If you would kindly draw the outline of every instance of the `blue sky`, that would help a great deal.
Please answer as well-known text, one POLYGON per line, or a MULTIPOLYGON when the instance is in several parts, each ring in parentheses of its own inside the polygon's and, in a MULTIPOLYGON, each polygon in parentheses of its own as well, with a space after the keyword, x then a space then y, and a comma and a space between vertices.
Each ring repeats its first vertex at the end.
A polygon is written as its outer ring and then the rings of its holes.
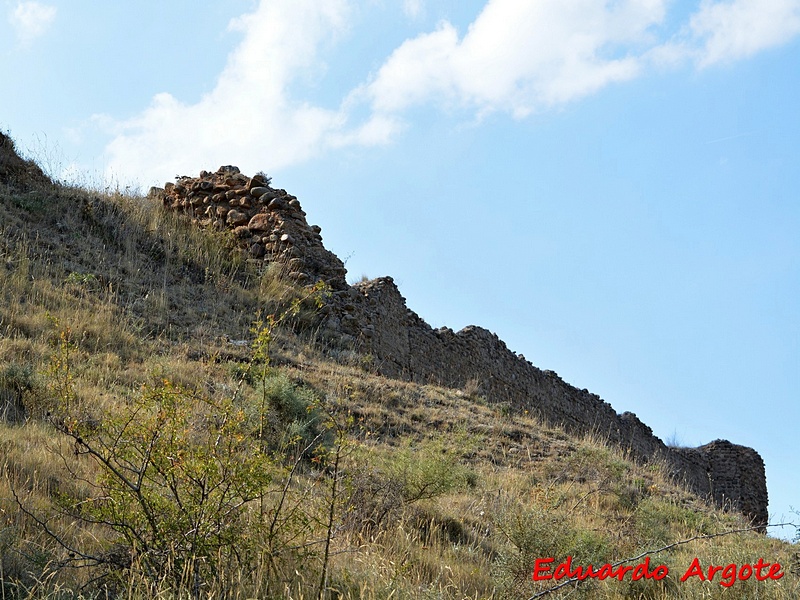
POLYGON ((57 177, 94 185, 148 186, 225 164, 237 164, 246 174, 262 170, 301 200, 311 222, 321 224, 326 245, 345 260, 351 279, 392 274, 413 309, 435 326, 485 325, 540 368, 554 370, 571 383, 599 394, 619 411, 632 410, 661 436, 694 445, 722 438, 757 448, 765 460, 774 522, 800 505, 800 487, 797 483, 800 363, 800 0, 482 0, 251 0, 100 3, 83 0, 0 1, 0 125, 57 177))

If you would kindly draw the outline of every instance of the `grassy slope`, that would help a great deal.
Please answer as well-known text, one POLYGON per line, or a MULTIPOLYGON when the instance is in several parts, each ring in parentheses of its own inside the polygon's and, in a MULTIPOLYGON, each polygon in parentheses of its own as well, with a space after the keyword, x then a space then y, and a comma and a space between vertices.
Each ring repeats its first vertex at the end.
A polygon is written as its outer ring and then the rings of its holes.
MULTIPOLYGON (((613 562, 684 539, 748 526, 739 517, 716 510, 669 482, 658 465, 638 465, 597 439, 574 439, 525 415, 510 414, 466 392, 389 380, 371 374, 368 362, 351 353, 331 353, 315 344, 311 320, 300 317, 272 343, 273 366, 268 379, 289 394, 307 394, 345 433, 340 471, 318 470, 304 462, 293 480, 278 468, 268 500, 274 504, 285 487, 293 508, 278 552, 208 578, 195 593, 216 598, 223 589, 232 597, 316 597, 324 558, 329 491, 337 473, 326 595, 353 598, 524 598, 551 585, 529 581, 535 558, 573 556, 576 564, 613 562)), ((87 584, 97 571, 57 567, 68 563, 68 553, 20 510, 14 495, 76 548, 106 548, 120 540, 105 526, 72 520, 53 511, 54 498, 89 498, 99 471, 45 420, 67 382, 74 391, 76 406, 99 423, 128 405, 143 389, 166 379, 216 401, 235 395, 246 407, 256 407, 262 387, 241 377, 251 350, 230 342, 252 338, 251 327, 257 318, 280 312, 294 290, 230 252, 227 237, 194 231, 143 199, 48 186, 40 182, 32 191, 0 184, 0 404, 8 417, 0 426, 0 572, 5 596, 57 597, 87 584), (68 469, 82 474, 84 482, 69 476, 68 469)), ((670 565, 670 575, 665 581, 588 581, 550 596, 620 598, 797 598, 800 576, 788 572, 798 547, 754 533, 744 533, 684 544, 651 557, 652 563, 670 565), (759 558, 784 564, 787 574, 778 582, 737 582, 728 590, 715 583, 677 580, 696 556, 705 564, 752 563, 759 558)), ((182 592, 132 569, 121 589, 133 597, 168 597, 182 592)))

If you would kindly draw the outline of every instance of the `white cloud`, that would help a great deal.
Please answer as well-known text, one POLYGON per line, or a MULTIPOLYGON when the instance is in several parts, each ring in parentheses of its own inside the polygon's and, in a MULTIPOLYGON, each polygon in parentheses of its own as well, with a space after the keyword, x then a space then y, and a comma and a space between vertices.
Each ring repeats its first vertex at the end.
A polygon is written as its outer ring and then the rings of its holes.
POLYGON ((319 71, 320 45, 347 30, 348 6, 346 0, 262 0, 254 12, 232 21, 231 28, 243 32, 243 40, 230 56, 212 91, 195 103, 183 103, 167 92, 158 94, 138 117, 113 125, 116 136, 107 147, 110 175, 125 181, 134 175, 162 181, 203 168, 215 168, 221 164, 236 164, 246 172, 275 169, 305 160, 326 148, 350 143, 373 144, 384 142, 392 131, 390 118, 374 118, 355 131, 346 133, 347 117, 341 108, 327 109, 293 98, 289 90, 291 84, 308 73, 319 71))
POLYGON ((461 37, 455 27, 445 20, 434 30, 403 42, 380 68, 371 82, 359 91, 379 114, 398 113, 411 106, 432 103, 475 110, 480 114, 503 110, 520 117, 587 96, 610 84, 635 78, 655 64, 676 66, 692 59, 700 68, 724 61, 734 61, 786 42, 800 33, 800 0, 749 0, 703 1, 673 39, 660 39, 671 2, 667 0, 625 0, 600 2, 596 0, 489 0, 480 14, 461 37))
MULTIPOLYGON (((113 122, 114 139, 107 147, 111 172, 123 179, 131 174, 164 180, 192 171, 232 163, 249 172, 275 169, 305 160, 325 150, 350 145, 372 145, 390 142, 405 126, 402 113, 416 105, 460 109, 479 116, 500 110, 518 118, 583 98, 611 84, 636 78, 656 65, 680 65, 692 60, 699 67, 742 58, 785 42, 800 32, 800 0, 702 0, 693 14, 671 28, 678 34, 665 33, 672 0, 489 0, 464 33, 447 21, 400 44, 367 81, 343 97, 339 106, 323 107, 295 97, 293 84, 324 72, 323 49, 348 31, 353 0, 261 0, 253 12, 231 22, 231 28, 242 33, 242 41, 230 56, 212 91, 194 103, 185 103, 168 93, 158 94, 141 114, 125 123, 113 122), (367 114, 353 125, 355 114, 367 114)), ((422 0, 403 0, 408 15, 422 9, 422 0)))
POLYGON ((608 5, 594 0, 540 0, 534 3, 515 0, 490 0, 462 38, 449 22, 442 22, 436 30, 406 41, 391 55, 367 89, 376 110, 390 112, 428 101, 444 102, 475 108, 480 111, 507 110, 518 116, 585 96, 612 82, 635 78, 641 67, 640 61, 626 46, 636 47, 647 39, 648 28, 664 18, 666 0, 625 0, 608 5))
POLYGON ((701 44, 697 62, 702 68, 719 62, 728 62, 750 56, 762 50, 786 43, 800 32, 800 0, 735 0, 731 2, 703 2, 698 12, 692 17, 689 25, 694 38, 701 44))
POLYGON ((21 44, 26 45, 30 44, 33 40, 45 34, 52 24, 55 19, 58 10, 53 6, 46 5, 35 1, 20 1, 9 16, 9 21, 16 33, 17 37, 21 44))

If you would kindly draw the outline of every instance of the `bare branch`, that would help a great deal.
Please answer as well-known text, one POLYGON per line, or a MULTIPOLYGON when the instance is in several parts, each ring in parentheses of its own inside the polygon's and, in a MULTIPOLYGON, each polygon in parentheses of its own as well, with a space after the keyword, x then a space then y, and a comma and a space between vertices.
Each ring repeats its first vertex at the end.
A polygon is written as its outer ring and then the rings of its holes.
POLYGON ((90 561, 96 564, 104 564, 106 561, 99 557, 84 553, 72 547, 65 542, 62 537, 57 534, 49 527, 48 523, 42 520, 25 506, 17 494, 15 486, 12 484, 10 488, 15 501, 20 511, 33 521, 50 537, 59 545, 75 557, 79 557, 82 560, 90 561))

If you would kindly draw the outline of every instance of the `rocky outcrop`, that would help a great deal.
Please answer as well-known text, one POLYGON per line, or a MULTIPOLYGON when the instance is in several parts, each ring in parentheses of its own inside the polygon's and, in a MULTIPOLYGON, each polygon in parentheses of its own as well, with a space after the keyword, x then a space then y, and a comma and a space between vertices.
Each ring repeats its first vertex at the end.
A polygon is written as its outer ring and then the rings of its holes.
POLYGON ((623 449, 638 461, 664 460, 676 478, 693 491, 726 508, 742 511, 758 525, 767 524, 767 491, 763 460, 755 450, 720 440, 695 449, 669 449, 634 413, 618 413, 597 395, 565 383, 554 371, 540 370, 522 356, 510 351, 502 340, 484 328, 470 326, 456 332, 448 328, 433 329, 410 308, 389 276, 349 286, 344 280, 345 268, 338 258, 323 247, 319 227, 309 227, 297 199, 282 190, 273 190, 264 176, 245 177, 234 167, 222 167, 215 173, 202 172, 198 178, 180 178, 178 182, 152 191, 170 209, 185 213, 200 226, 232 229, 242 249, 260 260, 289 264, 289 277, 304 284, 325 280, 333 292, 322 314, 319 332, 331 342, 370 355, 377 371, 387 376, 463 389, 467 387, 489 400, 538 415, 541 419, 576 434, 592 433, 623 449))

